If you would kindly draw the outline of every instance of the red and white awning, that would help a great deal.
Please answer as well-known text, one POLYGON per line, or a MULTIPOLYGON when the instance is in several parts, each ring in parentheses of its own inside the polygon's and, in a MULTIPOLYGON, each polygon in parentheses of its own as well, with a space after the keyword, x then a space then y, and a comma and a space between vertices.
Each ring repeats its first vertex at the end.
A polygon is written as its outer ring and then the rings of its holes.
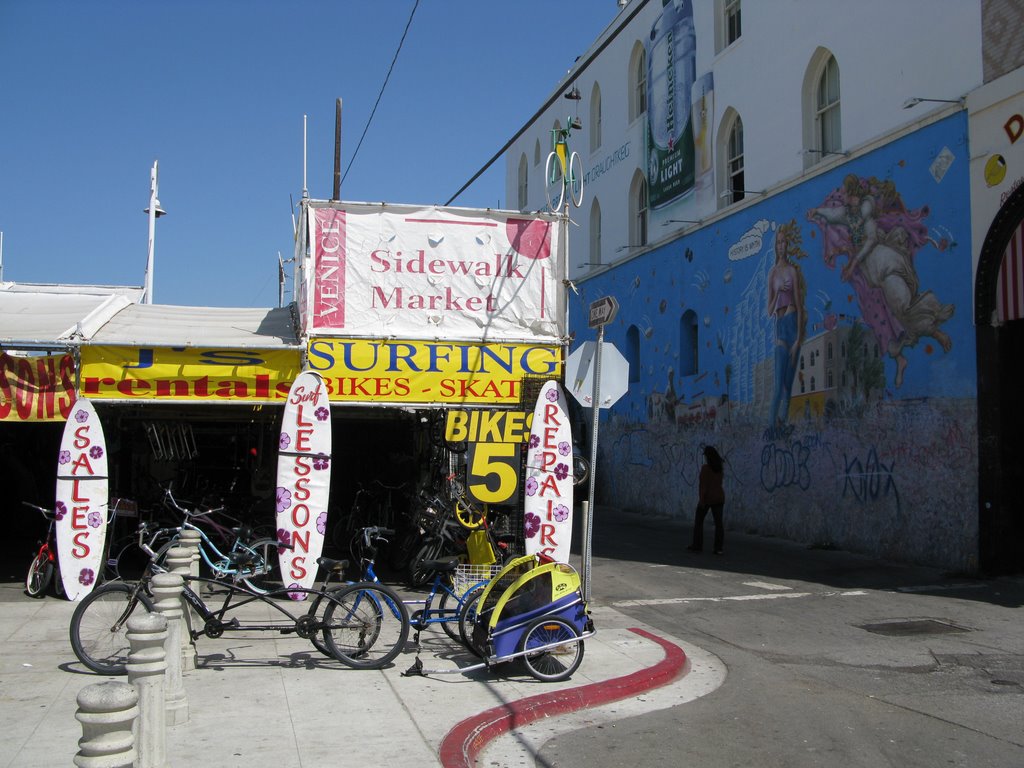
POLYGON ((1005 250, 999 271, 997 289, 997 315, 1000 323, 1024 318, 1024 220, 1014 231, 1005 250))

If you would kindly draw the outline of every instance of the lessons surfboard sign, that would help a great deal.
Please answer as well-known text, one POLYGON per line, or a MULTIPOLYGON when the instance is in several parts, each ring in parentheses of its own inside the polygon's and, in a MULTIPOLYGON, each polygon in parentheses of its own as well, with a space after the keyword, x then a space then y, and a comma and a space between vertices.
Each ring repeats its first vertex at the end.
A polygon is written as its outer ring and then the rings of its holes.
POLYGON ((108 482, 107 450, 102 426, 91 402, 85 399, 77 399, 65 424, 58 456, 55 509, 58 558, 61 579, 68 600, 80 600, 90 593, 102 571, 104 546, 107 534, 108 482))
POLYGON ((543 553, 560 562, 568 562, 572 532, 573 497, 572 454, 573 450, 571 431, 564 392, 556 381, 550 380, 543 385, 534 410, 527 456, 524 492, 524 529, 526 554, 543 553))
MULTIPOLYGON (((278 549, 280 569, 284 586, 306 589, 313 588, 317 574, 317 559, 322 551, 326 528, 331 470, 331 421, 327 387, 317 373, 305 370, 293 381, 285 407, 279 445, 276 498, 276 524, 278 541, 286 546, 278 549)), ((293 599, 305 599, 306 592, 289 593, 293 599)))

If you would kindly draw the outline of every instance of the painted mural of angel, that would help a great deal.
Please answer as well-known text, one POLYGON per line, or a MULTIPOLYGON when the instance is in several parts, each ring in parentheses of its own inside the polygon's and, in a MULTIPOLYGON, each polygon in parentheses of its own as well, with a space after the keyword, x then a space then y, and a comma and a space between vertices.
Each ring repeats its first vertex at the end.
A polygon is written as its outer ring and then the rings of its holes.
POLYGON ((841 279, 854 288, 864 321, 869 325, 879 343, 896 363, 895 387, 901 387, 907 363, 903 348, 914 346, 922 336, 934 338, 947 354, 952 346, 952 339, 939 327, 954 314, 954 305, 942 303, 931 290, 921 292, 914 262, 915 255, 926 243, 944 251, 946 240, 937 242, 929 236, 923 221, 930 211, 927 206, 908 211, 891 181, 882 182, 875 178, 867 179, 850 174, 842 186, 828 195, 821 206, 808 211, 808 218, 821 226, 824 243, 824 259, 827 266, 834 269, 837 256, 846 255, 848 260, 841 270, 841 279))

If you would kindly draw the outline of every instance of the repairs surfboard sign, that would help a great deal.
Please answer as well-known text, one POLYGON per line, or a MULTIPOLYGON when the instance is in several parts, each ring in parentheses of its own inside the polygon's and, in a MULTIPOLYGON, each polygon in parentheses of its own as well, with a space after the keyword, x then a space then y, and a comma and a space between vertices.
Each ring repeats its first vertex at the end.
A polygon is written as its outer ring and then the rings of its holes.
MULTIPOLYGON (((278 541, 288 548, 278 548, 283 586, 305 589, 313 589, 317 574, 317 559, 321 554, 326 530, 331 470, 331 415, 327 388, 319 374, 305 370, 292 383, 285 406, 279 445, 276 498, 276 524, 278 541)), ((289 593, 293 599, 305 599, 306 592, 289 593)))
POLYGON ((108 473, 107 450, 103 430, 92 402, 79 398, 74 404, 65 425, 58 456, 55 509, 59 573, 68 600, 79 601, 90 593, 102 572, 104 547, 108 522, 108 473))
POLYGON ((568 562, 572 532, 573 498, 573 449, 571 431, 564 392, 556 381, 550 380, 542 386, 534 411, 527 455, 524 491, 524 526, 526 554, 544 553, 559 562, 568 562))

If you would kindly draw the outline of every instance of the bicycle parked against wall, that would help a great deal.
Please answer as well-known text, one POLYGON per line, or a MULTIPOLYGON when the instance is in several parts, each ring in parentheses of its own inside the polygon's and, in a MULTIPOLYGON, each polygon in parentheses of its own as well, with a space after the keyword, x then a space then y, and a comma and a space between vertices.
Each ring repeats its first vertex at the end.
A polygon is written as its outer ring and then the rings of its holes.
POLYGON ((44 597, 56 573, 55 589, 58 595, 63 595, 63 586, 60 576, 57 558, 56 535, 56 517, 55 512, 23 500, 22 504, 39 512, 49 521, 47 536, 41 541, 39 549, 29 566, 26 582, 26 593, 30 596, 36 598, 44 597))
MULTIPOLYGON (((317 562, 324 571, 323 582, 315 589, 288 587, 268 593, 256 592, 239 582, 227 582, 188 576, 182 594, 190 609, 197 614, 202 623, 189 633, 193 641, 203 636, 214 639, 233 632, 265 631, 296 635, 311 640, 317 649, 328 654, 347 666, 358 669, 378 669, 389 663, 404 649, 410 626, 408 613, 397 594, 383 584, 362 582, 346 585, 333 585, 331 580, 343 573, 348 562, 321 557, 317 562), (237 615, 242 608, 256 602, 263 603, 271 609, 272 620, 254 621, 237 615), (203 587, 225 596, 220 606, 209 606, 200 595, 203 587), (308 609, 301 613, 289 608, 308 604, 308 609)), ((152 576, 163 569, 154 560, 142 579, 135 583, 109 582, 92 591, 76 608, 70 624, 70 641, 76 657, 89 669, 104 675, 125 675, 128 655, 127 621, 137 609, 154 610, 154 603, 150 596, 152 576)))
MULTIPOLYGON (((435 561, 429 561, 423 564, 435 574, 426 596, 420 600, 403 600, 407 609, 414 609, 410 617, 411 629, 416 632, 414 642, 418 643, 419 633, 430 626, 439 625, 452 640, 459 641, 459 619, 466 604, 478 600, 488 582, 490 570, 484 578, 457 586, 454 576, 460 565, 459 557, 448 557, 435 561)), ((359 556, 361 576, 364 581, 379 583, 379 579, 374 569, 379 544, 387 542, 394 533, 392 529, 373 526, 365 528, 358 532, 354 548, 359 556)))

